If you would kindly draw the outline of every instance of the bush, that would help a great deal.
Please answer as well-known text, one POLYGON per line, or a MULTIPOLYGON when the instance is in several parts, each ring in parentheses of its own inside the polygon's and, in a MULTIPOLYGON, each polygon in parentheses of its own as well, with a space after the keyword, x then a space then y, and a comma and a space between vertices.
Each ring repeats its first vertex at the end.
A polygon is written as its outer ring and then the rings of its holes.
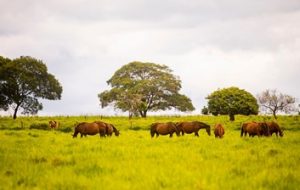
POLYGON ((29 129, 36 129, 45 130, 49 130, 49 128, 48 124, 44 123, 34 123, 30 125, 29 129))
POLYGON ((59 130, 63 132, 68 133, 73 131, 72 127, 66 127, 64 128, 60 128, 59 130))

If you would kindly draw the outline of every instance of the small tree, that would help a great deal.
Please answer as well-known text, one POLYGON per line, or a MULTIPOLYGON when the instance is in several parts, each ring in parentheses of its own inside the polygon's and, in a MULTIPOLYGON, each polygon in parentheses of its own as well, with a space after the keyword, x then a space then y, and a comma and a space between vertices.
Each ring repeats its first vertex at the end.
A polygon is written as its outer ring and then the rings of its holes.
POLYGON ((111 78, 107 82, 113 89, 104 91, 98 95, 102 106, 103 107, 113 104, 115 108, 129 112, 129 117, 139 114, 142 117, 146 117, 148 111, 152 111, 165 110, 173 108, 182 111, 190 111, 194 110, 191 100, 186 96, 179 93, 181 86, 181 82, 178 77, 174 76, 171 72, 173 72, 166 66, 152 63, 132 62, 118 69, 111 78))
POLYGON ((209 111, 207 107, 205 106, 204 106, 201 111, 202 114, 204 115, 208 115, 209 111))
POLYGON ((242 90, 236 87, 229 87, 231 88, 226 88, 215 91, 212 93, 207 97, 208 101, 208 111, 214 115, 229 115, 230 119, 230 121, 234 121, 235 119, 234 115, 238 114, 247 115, 253 114, 257 114, 258 112, 258 107, 257 100, 248 92, 244 90, 242 90))
POLYGON ((294 105, 295 101, 295 98, 289 95, 280 93, 276 89, 272 90, 267 89, 260 94, 257 95, 257 98, 260 105, 262 111, 271 112, 276 120, 277 118, 276 114, 280 111, 284 112, 285 113, 289 113, 296 110, 294 105))
POLYGON ((8 59, 0 56, 0 109, 7 110, 11 107, 14 111, 13 118, 16 119, 19 108, 22 108, 24 114, 35 114, 43 108, 41 103, 38 100, 38 98, 53 100, 59 99, 61 98, 62 88, 58 81, 53 75, 48 73, 46 65, 41 61, 31 57, 26 56, 26 57, 20 56, 22 57, 12 60, 8 59))

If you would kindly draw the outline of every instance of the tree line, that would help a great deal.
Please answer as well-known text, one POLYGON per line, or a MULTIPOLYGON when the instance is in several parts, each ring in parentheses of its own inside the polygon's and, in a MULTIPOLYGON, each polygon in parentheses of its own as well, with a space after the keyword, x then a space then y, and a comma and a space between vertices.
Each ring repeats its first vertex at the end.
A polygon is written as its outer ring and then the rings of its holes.
MULTIPOLYGON (((193 111, 195 109, 190 98, 185 95, 180 93, 181 85, 181 81, 179 77, 174 75, 171 69, 165 65, 135 61, 127 64, 118 69, 106 83, 112 88, 97 94, 102 108, 110 106, 128 113, 130 117, 136 116, 147 117, 148 111, 154 111, 175 109, 184 112, 193 111)), ((0 56, 0 109, 6 111, 10 108, 14 110, 13 119, 17 118, 18 109, 22 109, 22 114, 36 114, 44 107, 37 99, 41 99, 57 100, 61 98, 63 88, 54 75, 48 73, 47 68, 44 62, 29 56, 22 56, 15 59, 11 59, 0 56)), ((202 114, 223 115, 228 115, 231 121, 236 114, 249 115, 253 114, 257 115, 260 107, 262 111, 270 111, 276 119, 276 114, 280 111, 287 113, 295 110, 294 104, 296 99, 289 95, 283 94, 275 90, 266 90, 260 94, 256 98, 250 93, 237 87, 231 87, 227 88, 219 89, 206 96, 209 104, 202 109, 202 114)))

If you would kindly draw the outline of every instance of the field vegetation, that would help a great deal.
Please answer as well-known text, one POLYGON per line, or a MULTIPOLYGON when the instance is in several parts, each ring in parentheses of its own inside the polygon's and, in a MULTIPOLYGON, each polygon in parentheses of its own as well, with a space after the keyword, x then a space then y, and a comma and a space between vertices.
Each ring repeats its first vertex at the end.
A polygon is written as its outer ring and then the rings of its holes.
POLYGON ((264 137, 260 138, 240 137, 240 127, 243 122, 252 121, 271 121, 272 117, 260 116, 237 116, 234 122, 228 121, 228 116, 160 116, 144 118, 111 117, 97 116, 87 116, 69 117, 64 116, 60 117, 20 117, 15 120, 8 117, 0 117, 0 189, 298 189, 300 185, 300 116, 278 116, 277 121, 284 131, 284 137, 264 137), (212 126, 216 123, 222 123, 225 127, 225 135, 223 139, 215 139, 213 135, 209 137, 204 130, 200 130, 200 137, 188 135, 170 138, 166 135, 155 138, 150 137, 149 127, 152 122, 183 121, 192 121, 197 120, 208 123, 212 126), (89 136, 85 138, 72 138, 74 125, 79 122, 90 122, 100 120, 114 124, 121 133, 119 137, 101 138, 97 136, 89 136), (48 126, 48 120, 57 120, 60 124, 59 129, 51 130, 48 126))

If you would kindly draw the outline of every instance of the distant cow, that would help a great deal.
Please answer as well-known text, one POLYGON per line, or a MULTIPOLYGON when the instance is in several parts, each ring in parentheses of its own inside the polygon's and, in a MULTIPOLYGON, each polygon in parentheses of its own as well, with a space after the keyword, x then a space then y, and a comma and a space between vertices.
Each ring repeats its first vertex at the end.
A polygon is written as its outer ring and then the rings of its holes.
POLYGON ((278 138, 278 133, 279 135, 279 136, 283 137, 283 133, 278 124, 277 123, 272 121, 273 122, 266 122, 267 125, 269 129, 269 133, 271 137, 274 132, 278 138))
POLYGON ((150 131, 151 137, 154 137, 155 133, 157 138, 160 135, 170 135, 171 138, 173 135, 173 133, 176 133, 177 136, 180 136, 180 132, 177 128, 177 127, 174 123, 170 122, 166 123, 153 123, 150 127, 150 131))
POLYGON ((182 135, 186 134, 185 133, 189 134, 194 133, 196 137, 197 136, 199 137, 198 131, 203 128, 206 129, 207 134, 209 135, 211 134, 210 129, 210 125, 206 124, 202 122, 196 121, 192 121, 194 122, 182 122, 176 123, 177 128, 181 131, 182 135))
POLYGON ((244 136, 247 136, 247 132, 248 133, 250 137, 254 137, 256 135, 260 137, 261 136, 269 136, 269 128, 265 122, 249 122, 247 123, 243 123, 241 129, 241 138, 244 134, 244 136))
POLYGON ((104 126, 102 125, 106 126, 106 135, 108 136, 112 136, 112 133, 115 133, 115 136, 119 136, 120 132, 115 128, 113 124, 107 123, 100 121, 96 121, 93 123, 97 123, 99 125, 104 126))
POLYGON ((49 127, 52 129, 58 128, 59 124, 57 121, 53 120, 49 121, 49 127))
POLYGON ((98 123, 94 122, 92 123, 83 122, 78 124, 77 124, 75 128, 74 135, 73 133, 73 138, 76 138, 79 132, 81 135, 81 137, 89 135, 94 135, 99 134, 101 138, 102 137, 106 137, 105 136, 107 132, 107 129, 106 124, 102 123, 98 123))
POLYGON ((222 124, 216 124, 214 128, 215 139, 216 138, 222 138, 225 133, 224 126, 223 128, 222 124))

